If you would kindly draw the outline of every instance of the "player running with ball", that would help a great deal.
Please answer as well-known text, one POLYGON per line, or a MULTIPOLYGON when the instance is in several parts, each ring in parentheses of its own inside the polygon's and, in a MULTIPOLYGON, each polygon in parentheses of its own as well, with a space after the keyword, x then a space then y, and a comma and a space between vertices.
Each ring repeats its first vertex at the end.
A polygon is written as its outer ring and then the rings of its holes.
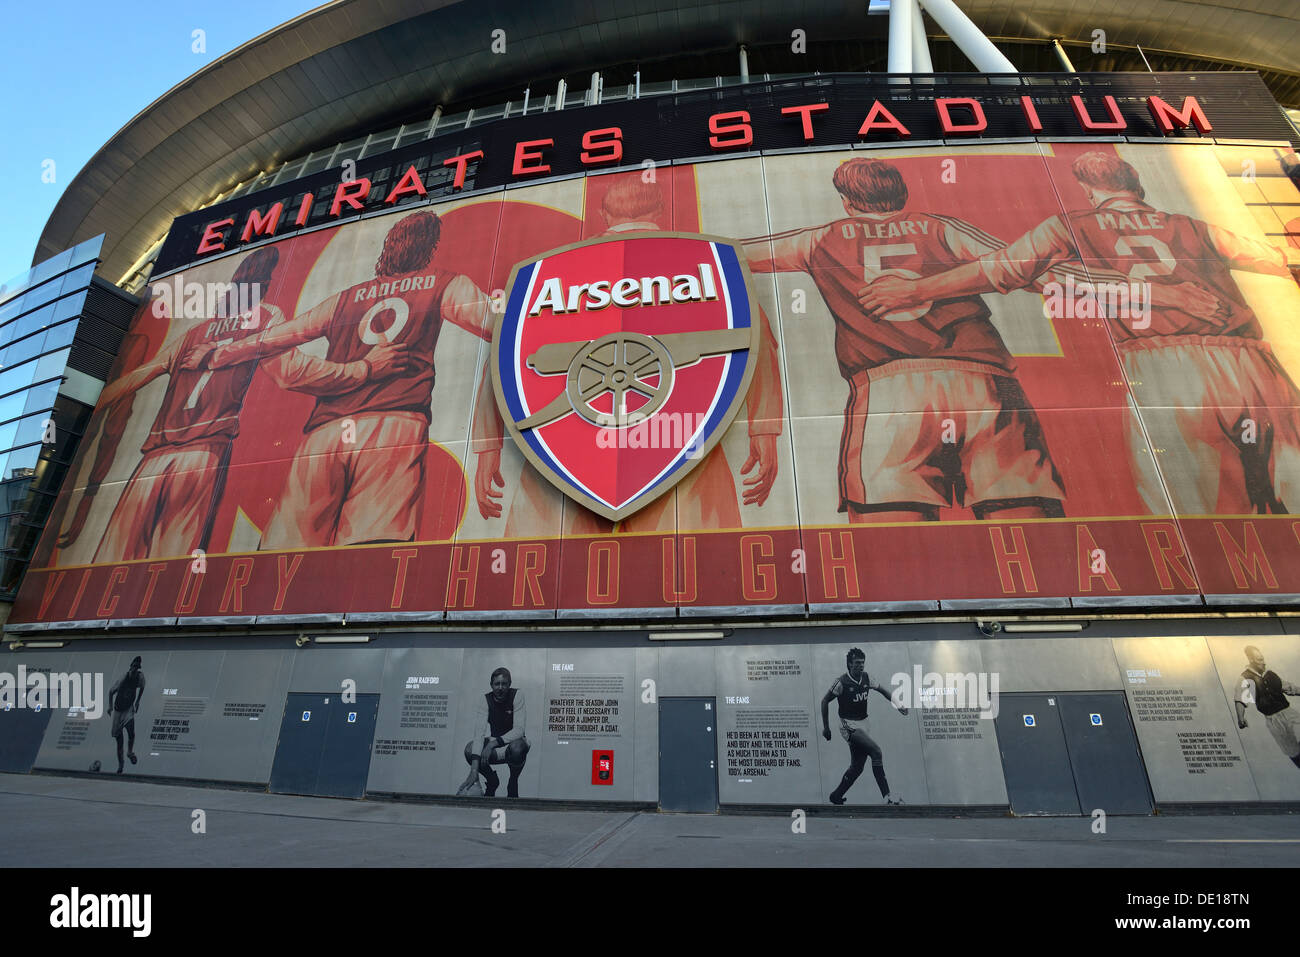
MULTIPOLYGON (((869 735, 867 700, 873 690, 892 702, 891 692, 881 684, 872 682, 865 671, 865 654, 860 648, 851 648, 846 655, 847 672, 839 677, 823 697, 821 703, 823 738, 833 740, 829 724, 829 702, 837 699, 841 735, 849 745, 851 762, 839 785, 829 796, 831 804, 842 805, 846 803, 845 795, 864 770, 868 757, 871 761, 873 774, 887 805, 902 805, 902 799, 891 796, 883 765, 883 753, 879 746, 869 735)), ((899 714, 906 715, 909 711, 906 707, 898 707, 899 714)))

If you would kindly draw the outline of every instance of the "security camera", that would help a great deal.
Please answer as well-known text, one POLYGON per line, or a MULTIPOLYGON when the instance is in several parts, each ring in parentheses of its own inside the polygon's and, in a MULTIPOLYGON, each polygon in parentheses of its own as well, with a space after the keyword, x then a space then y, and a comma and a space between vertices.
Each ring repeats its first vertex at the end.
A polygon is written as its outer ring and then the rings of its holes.
POLYGON ((993 637, 998 634, 1003 630, 1002 624, 997 621, 978 621, 977 626, 980 632, 986 637, 993 637))
POLYGON ((298 648, 302 648, 310 644, 312 639, 308 636, 300 634, 296 639, 295 643, 298 648))

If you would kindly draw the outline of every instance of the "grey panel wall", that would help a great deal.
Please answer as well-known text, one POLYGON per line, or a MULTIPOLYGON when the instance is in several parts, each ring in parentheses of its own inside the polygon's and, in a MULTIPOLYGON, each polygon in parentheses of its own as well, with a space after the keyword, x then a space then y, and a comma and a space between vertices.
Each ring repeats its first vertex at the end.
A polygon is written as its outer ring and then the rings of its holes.
POLYGON ((461 752, 464 742, 457 739, 455 726, 459 705, 463 649, 417 649, 407 648, 388 651, 386 662, 367 790, 400 793, 453 794, 467 771, 461 752))
POLYGON ((1260 797, 1252 777, 1204 637, 1170 638, 1114 639, 1116 657, 1125 677, 1125 691, 1156 802, 1254 801, 1260 797))
MULTIPOLYGON (((469 773, 463 750, 476 732, 493 670, 506 666, 526 705, 522 718, 530 748, 520 780, 521 798, 655 802, 658 798, 657 702, 666 697, 707 696, 716 700, 720 802, 822 807, 850 764, 850 749, 839 733, 838 702, 828 705, 831 741, 821 737, 820 699, 845 670, 845 652, 853 645, 865 650, 868 675, 910 709, 906 716, 881 694, 871 693, 866 730, 880 749, 891 794, 913 805, 1006 805, 1007 799, 993 720, 982 716, 978 692, 1025 693, 1124 691, 1156 802, 1300 801, 1300 774, 1256 705, 1246 707, 1247 728, 1239 730, 1233 706, 1248 645, 1255 645, 1282 680, 1300 684, 1300 641, 1293 636, 867 641, 868 632, 837 630, 748 632, 746 638, 778 636, 830 638, 822 642, 598 646, 573 643, 550 647, 435 647, 173 650, 139 644, 147 686, 137 719, 134 775, 261 783, 268 780, 288 691, 342 693, 349 678, 359 694, 381 695, 368 791, 452 796, 469 773), (591 784, 592 750, 614 751, 614 784, 591 784)), ((85 772, 98 760, 103 774, 117 770, 109 702, 99 718, 53 708, 33 767, 85 772)), ((127 669, 136 651, 95 651, 89 642, 61 651, 10 655, 0 673, 26 668, 102 675, 102 698, 127 669)), ((849 806, 878 806, 883 800, 869 761, 847 795, 849 806)), ((503 799, 510 769, 497 765, 503 799)))

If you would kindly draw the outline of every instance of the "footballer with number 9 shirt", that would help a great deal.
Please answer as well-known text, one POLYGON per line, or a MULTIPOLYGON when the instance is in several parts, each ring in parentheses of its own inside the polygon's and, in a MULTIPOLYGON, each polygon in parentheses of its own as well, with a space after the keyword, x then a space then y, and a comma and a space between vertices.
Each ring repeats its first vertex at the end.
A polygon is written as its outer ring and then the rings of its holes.
POLYGON ((435 375, 434 352, 444 320, 490 342, 488 299, 467 276, 436 271, 431 264, 441 236, 441 218, 430 210, 403 217, 388 230, 372 278, 349 287, 287 323, 231 345, 192 352, 188 361, 198 367, 221 368, 260 355, 275 355, 323 336, 327 341, 327 359, 341 364, 361 360, 382 343, 398 351, 398 360, 381 370, 375 368, 363 384, 345 393, 319 395, 304 428, 305 437, 294 455, 284 490, 261 541, 264 549, 334 546, 374 542, 414 540, 418 531, 425 484, 425 464, 435 375))

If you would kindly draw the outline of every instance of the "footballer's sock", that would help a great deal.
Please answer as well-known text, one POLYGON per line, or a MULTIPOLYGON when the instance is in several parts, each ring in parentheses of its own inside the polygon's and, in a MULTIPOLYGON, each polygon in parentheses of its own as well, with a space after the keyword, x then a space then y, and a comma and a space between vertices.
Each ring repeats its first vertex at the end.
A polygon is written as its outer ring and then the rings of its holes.
POLYGON ((1291 757, 1292 762, 1300 769, 1300 754, 1291 757))
POLYGON ((119 768, 119 774, 122 770, 124 765, 123 746, 122 738, 119 734, 116 738, 116 745, 117 757, 119 768))
POLYGON ((480 771, 484 777, 485 787, 485 796, 494 796, 500 782, 498 774, 485 764, 481 764, 480 771))
POLYGON ((883 764, 872 764, 872 771, 883 797, 888 797, 890 792, 883 766, 883 764))
POLYGON ((518 785, 518 779, 522 768, 511 768, 509 778, 507 784, 507 797, 516 798, 519 796, 518 785))

